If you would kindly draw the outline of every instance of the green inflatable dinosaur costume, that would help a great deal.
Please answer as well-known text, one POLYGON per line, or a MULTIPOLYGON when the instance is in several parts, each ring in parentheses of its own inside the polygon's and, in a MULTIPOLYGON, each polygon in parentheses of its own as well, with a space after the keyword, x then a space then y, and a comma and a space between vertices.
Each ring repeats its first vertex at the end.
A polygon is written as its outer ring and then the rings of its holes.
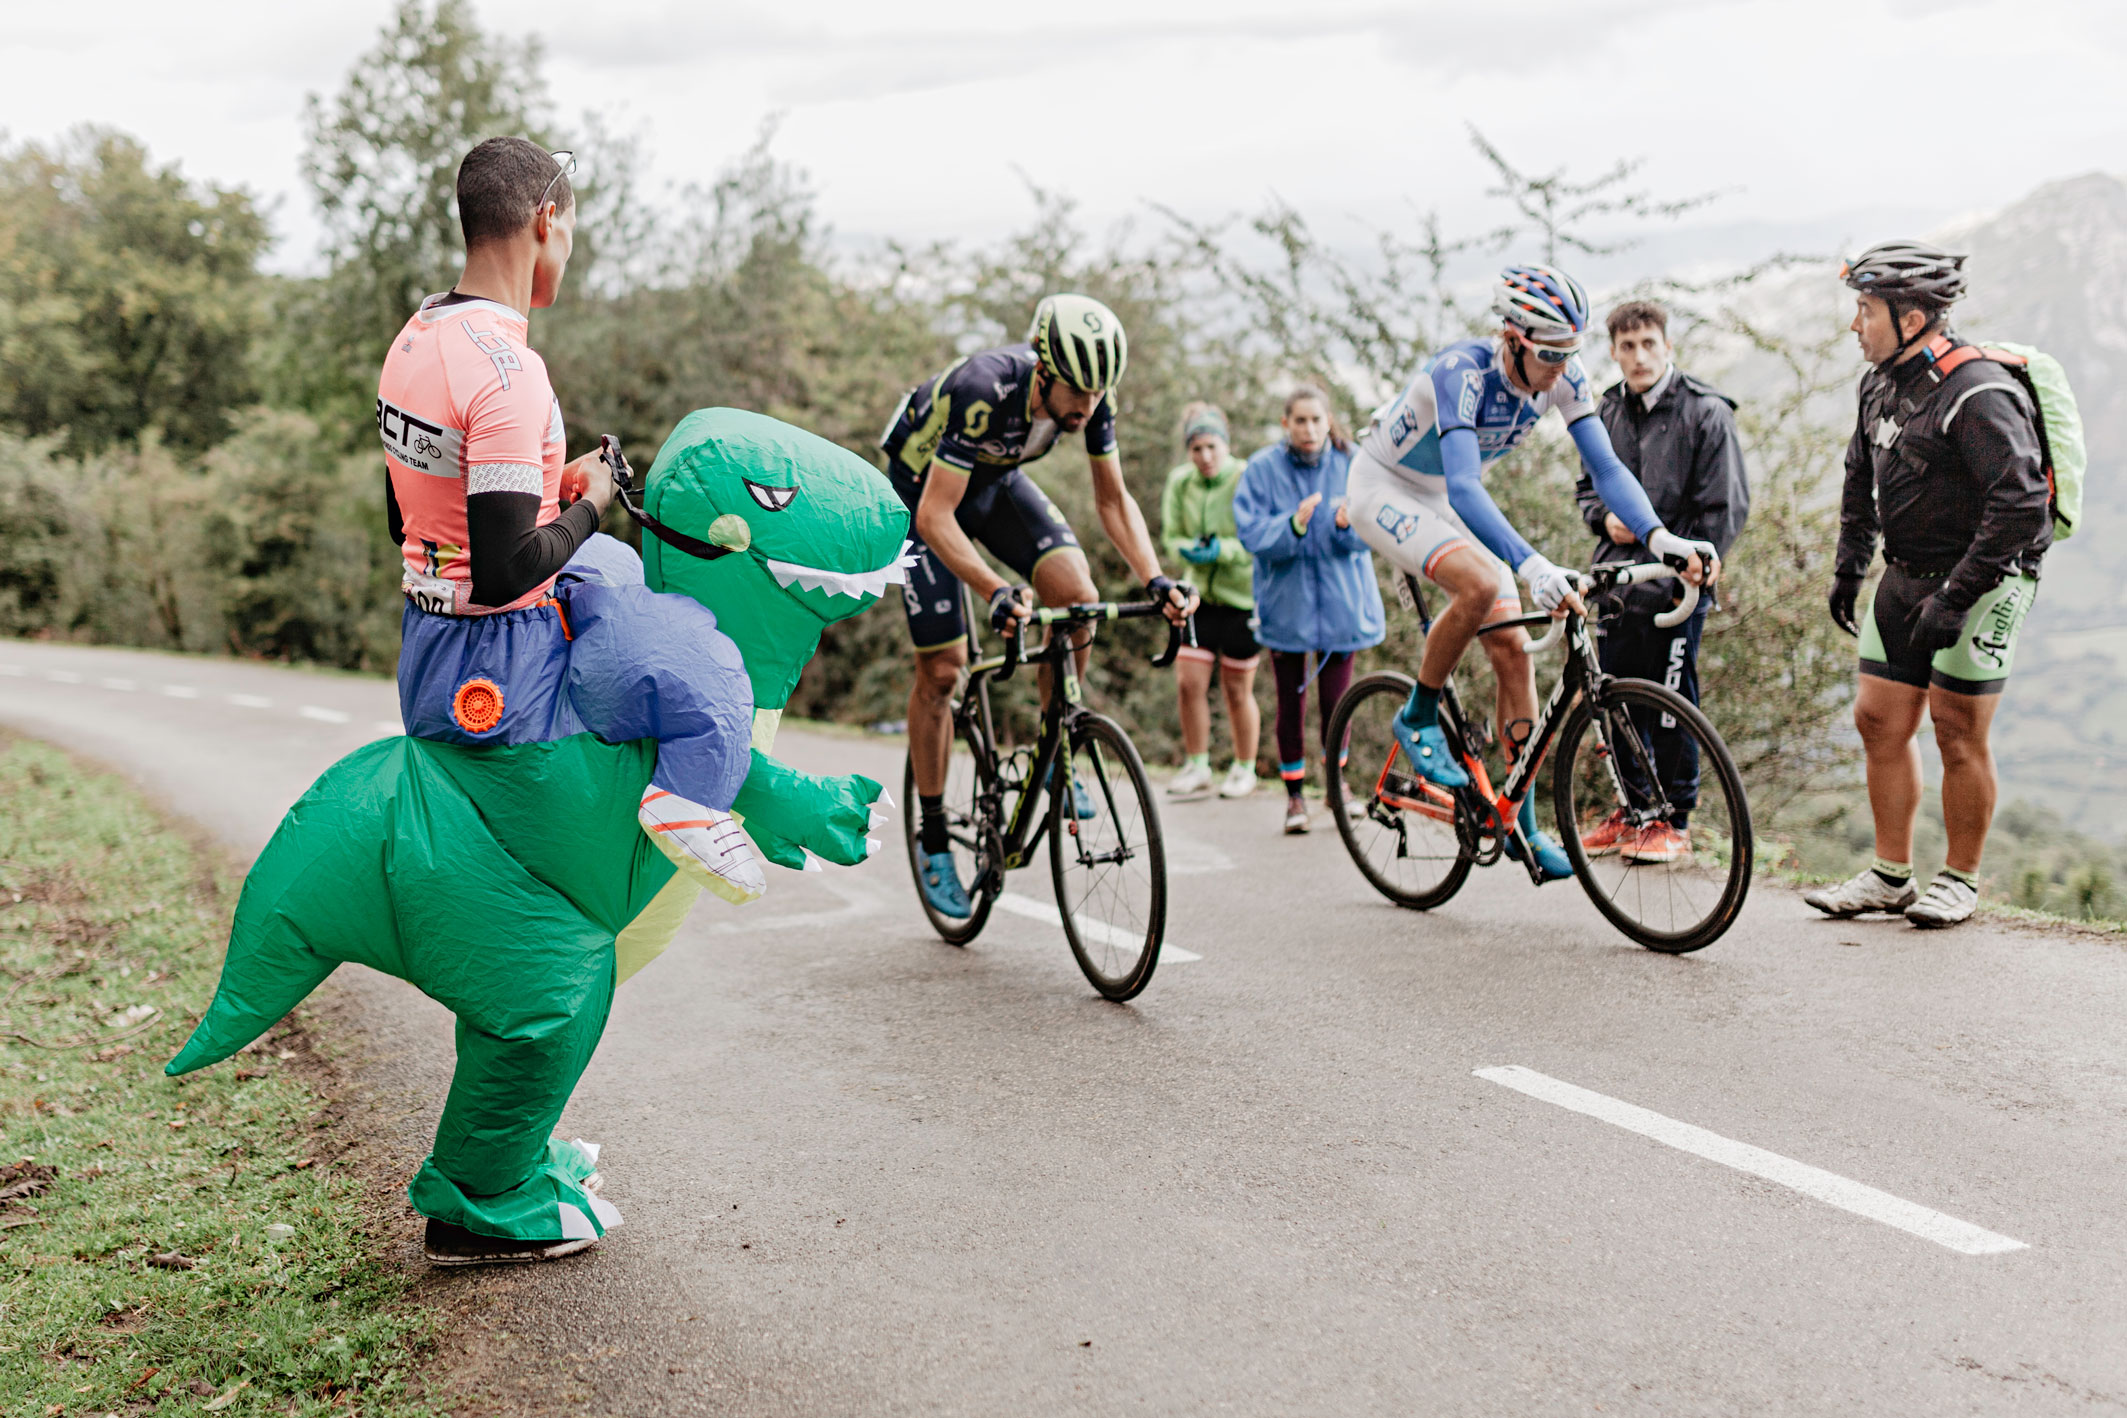
MULTIPOLYGON (((527 1241, 597 1237, 621 1218, 584 1184, 595 1170, 595 1149, 549 1136, 603 1032, 615 986, 666 948, 701 888, 646 837, 636 811, 658 757, 655 738, 610 743, 583 729, 567 702, 597 670, 579 654, 561 693, 536 648, 478 681, 511 713, 496 741, 466 744, 403 736, 366 745, 331 767, 291 809, 245 880, 215 1000, 165 1072, 178 1075, 228 1058, 271 1027, 343 962, 357 962, 410 982, 456 1014, 457 1067, 432 1150, 408 1190, 421 1214, 482 1235, 527 1241)), ((621 542, 594 536, 556 583, 560 614, 580 642, 600 615, 669 616, 675 663, 704 678, 741 735, 751 715, 751 762, 732 808, 763 857, 789 867, 863 861, 883 790, 869 778, 804 775, 769 756, 781 710, 827 625, 864 610, 905 574, 909 516, 886 480, 866 461, 819 437, 755 413, 715 408, 688 415, 667 440, 648 476, 642 505, 655 523, 710 557, 682 552, 648 535, 643 563, 621 542)))

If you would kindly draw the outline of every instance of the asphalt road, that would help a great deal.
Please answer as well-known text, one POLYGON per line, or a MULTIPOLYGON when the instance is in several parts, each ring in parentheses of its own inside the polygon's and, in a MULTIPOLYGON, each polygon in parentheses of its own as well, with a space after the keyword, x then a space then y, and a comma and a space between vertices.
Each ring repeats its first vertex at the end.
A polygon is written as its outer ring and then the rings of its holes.
MULTIPOLYGON (((2080 1413, 2127 1409, 2127 1045, 2127 957, 2104 939, 1980 926, 1942 933, 1817 919, 1792 893, 1760 885, 1740 926, 1702 954, 1674 960, 1622 943, 1569 882, 1534 891, 1518 872, 1482 872, 1449 907, 1421 917, 1375 899, 1328 831, 1286 840, 1269 797, 1172 805, 1173 943, 1202 958, 1167 964, 1132 1007, 1094 998, 1054 928, 1001 913, 969 950, 939 944, 916 909, 898 844, 865 869, 773 877, 769 898, 742 912, 705 900, 667 956, 627 986, 563 1129, 598 1141, 626 1225, 578 1261, 447 1283, 485 1286, 470 1380, 540 1411, 657 1414, 1845 1414, 2080 1413), (1477 1074, 1511 1066, 1602 1096, 1591 1114, 1477 1074), (1936 1212, 2016 1246, 1968 1253, 1925 1234, 1936 1212)), ((388 683, 234 663, 0 641, 0 721, 104 759, 247 853, 319 769, 396 720, 388 683)), ((381 1125, 419 1147, 450 1066, 447 1017, 400 983, 345 970, 332 987, 359 1026, 371 1096, 406 1104, 381 1125)), ((894 744, 788 732, 782 748, 799 764, 900 779, 894 744)))

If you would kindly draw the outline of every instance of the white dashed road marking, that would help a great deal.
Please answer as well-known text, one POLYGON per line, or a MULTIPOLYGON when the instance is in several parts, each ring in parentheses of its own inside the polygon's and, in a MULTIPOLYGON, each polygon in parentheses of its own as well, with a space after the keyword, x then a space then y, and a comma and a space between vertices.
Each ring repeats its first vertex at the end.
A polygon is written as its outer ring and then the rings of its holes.
POLYGON ((61 670, 49 669, 44 672, 45 678, 54 682, 68 684, 77 684, 82 683, 82 676, 76 672, 61 670))
POLYGON ((1902 1230, 1964 1254, 1985 1255, 2027 1248, 2025 1244, 1849 1179, 1548 1076, 1518 1065, 1477 1069, 1475 1075, 1568 1110, 1590 1116, 1708 1160, 1769 1180, 1828 1204, 1902 1230))
POLYGON ((123 692, 130 692, 138 688, 134 680, 122 677, 107 676, 101 678, 99 682, 106 689, 123 692))
MULTIPOLYGON (((1003 892, 998 897, 995 905, 1011 913, 1061 929, 1063 924, 1060 910, 1052 904, 1013 892, 1003 892)), ((1083 934, 1102 943, 1133 949, 1142 945, 1142 936, 1138 932, 1124 930, 1091 918, 1081 918, 1078 923, 1083 934)), ((1200 955, 1163 942, 1160 959, 1172 963, 1188 963, 1202 960, 1200 955)))
POLYGON ((394 720, 375 720, 372 725, 373 731, 386 736, 399 736, 404 734, 403 724, 394 720))
POLYGON ((199 691, 194 687, 182 685, 165 685, 160 688, 162 693, 169 697, 181 699, 198 699, 199 691))
POLYGON ((0 664, 0 675, 12 677, 21 677, 26 673, 20 666, 12 664, 0 664))
POLYGON ((228 702, 239 707, 263 709, 272 707, 273 701, 269 698, 247 694, 232 694, 226 696, 228 702))
POLYGON ((350 722, 352 716, 343 712, 313 705, 302 705, 297 711, 300 716, 315 721, 332 724, 342 724, 350 722))

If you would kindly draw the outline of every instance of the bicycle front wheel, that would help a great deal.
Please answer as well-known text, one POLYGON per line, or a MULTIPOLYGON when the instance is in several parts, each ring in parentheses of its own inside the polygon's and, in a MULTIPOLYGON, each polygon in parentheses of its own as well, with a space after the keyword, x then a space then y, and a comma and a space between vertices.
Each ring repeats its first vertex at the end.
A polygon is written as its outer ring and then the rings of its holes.
POLYGON ((932 908, 921 887, 925 861, 920 842, 920 809, 911 760, 905 763, 902 816, 907 852, 919 902, 935 932, 950 945, 966 945, 982 931, 1001 885, 992 854, 993 831, 978 810, 983 783, 976 759, 963 740, 956 739, 952 746, 944 798, 953 862, 972 909, 967 919, 955 919, 932 908))
POLYGON ((1348 755, 1345 773, 1329 775, 1328 805, 1348 851, 1363 877, 1397 906, 1426 910, 1448 901, 1464 884, 1472 865, 1456 828, 1457 804, 1452 794, 1418 776, 1393 735, 1391 723, 1403 708, 1414 683, 1405 675, 1385 672, 1366 676, 1352 685, 1335 708, 1329 728, 1330 742, 1341 745, 1348 755))
POLYGON ((1155 800, 1137 751, 1122 729, 1106 717, 1085 713, 1071 723, 1068 765, 1060 759, 1051 791, 1050 848, 1056 902, 1069 945, 1087 979, 1108 1000, 1126 1001, 1144 990, 1156 968, 1164 933, 1166 898, 1164 844, 1155 800))
POLYGON ((1751 820, 1740 776, 1723 741, 1703 714, 1682 695, 1650 681, 1611 680, 1596 700, 1582 699, 1562 731, 1554 766, 1554 801, 1561 837, 1578 879, 1599 911, 1627 936, 1650 949, 1671 953, 1693 952, 1715 941, 1733 924, 1748 893, 1754 856, 1751 820))

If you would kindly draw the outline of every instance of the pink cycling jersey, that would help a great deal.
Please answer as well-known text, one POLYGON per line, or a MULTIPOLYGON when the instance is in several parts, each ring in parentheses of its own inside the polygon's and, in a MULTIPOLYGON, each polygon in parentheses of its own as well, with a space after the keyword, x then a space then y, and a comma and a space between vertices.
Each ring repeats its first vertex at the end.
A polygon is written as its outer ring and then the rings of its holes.
POLYGON ((565 448, 565 426, 542 359, 529 345, 527 317, 500 303, 481 299, 446 302, 441 294, 426 299, 395 340, 381 373, 376 415, 394 496, 403 519, 403 591, 421 609, 444 614, 483 615, 527 606, 549 591, 551 576, 505 606, 481 606, 472 601, 466 497, 491 491, 539 495, 538 525, 557 517, 565 448))

